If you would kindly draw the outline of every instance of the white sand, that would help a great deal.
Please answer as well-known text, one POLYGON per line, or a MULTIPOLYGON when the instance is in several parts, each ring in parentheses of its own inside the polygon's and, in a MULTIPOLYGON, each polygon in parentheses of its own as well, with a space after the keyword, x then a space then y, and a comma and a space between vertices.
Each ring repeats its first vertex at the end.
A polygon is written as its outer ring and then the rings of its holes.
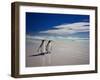
POLYGON ((32 56, 30 55, 37 54, 38 54, 37 50, 41 43, 41 40, 32 40, 26 39, 26 65, 27 67, 46 66, 53 66, 68 65, 76 65, 85 64, 89 64, 89 41, 87 40, 74 40, 58 41, 53 41, 52 44, 52 49, 51 54, 47 54, 42 56, 32 56))

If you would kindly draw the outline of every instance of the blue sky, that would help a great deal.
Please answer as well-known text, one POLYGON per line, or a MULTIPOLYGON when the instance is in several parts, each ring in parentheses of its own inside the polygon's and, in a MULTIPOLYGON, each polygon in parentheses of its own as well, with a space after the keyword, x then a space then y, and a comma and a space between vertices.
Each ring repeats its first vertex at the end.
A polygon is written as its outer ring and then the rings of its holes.
POLYGON ((26 35, 28 36, 32 36, 33 38, 46 39, 89 39, 89 15, 77 15, 73 14, 75 15, 71 14, 59 14, 43 13, 37 13, 27 12, 26 15, 26 35))

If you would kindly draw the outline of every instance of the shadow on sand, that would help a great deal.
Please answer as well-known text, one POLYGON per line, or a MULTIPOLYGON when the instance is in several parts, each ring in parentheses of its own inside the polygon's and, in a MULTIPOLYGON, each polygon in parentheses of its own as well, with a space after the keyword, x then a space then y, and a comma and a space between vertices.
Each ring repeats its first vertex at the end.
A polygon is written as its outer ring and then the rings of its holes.
POLYGON ((38 56, 42 56, 46 54, 50 54, 52 52, 44 52, 46 53, 42 53, 31 55, 28 57, 38 56))

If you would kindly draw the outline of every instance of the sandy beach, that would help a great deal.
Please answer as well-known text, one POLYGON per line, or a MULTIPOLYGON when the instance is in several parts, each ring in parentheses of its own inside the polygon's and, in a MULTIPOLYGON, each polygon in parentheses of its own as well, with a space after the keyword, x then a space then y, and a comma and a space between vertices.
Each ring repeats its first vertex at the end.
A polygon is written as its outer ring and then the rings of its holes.
POLYGON ((87 40, 56 40, 52 42, 52 47, 51 54, 42 55, 38 56, 30 56, 33 55, 38 54, 37 50, 41 43, 41 40, 37 39, 38 40, 34 39, 30 39, 26 38, 26 67, 35 67, 39 66, 37 67, 44 66, 54 66, 69 65, 78 65, 85 64, 89 64, 89 41, 87 40))

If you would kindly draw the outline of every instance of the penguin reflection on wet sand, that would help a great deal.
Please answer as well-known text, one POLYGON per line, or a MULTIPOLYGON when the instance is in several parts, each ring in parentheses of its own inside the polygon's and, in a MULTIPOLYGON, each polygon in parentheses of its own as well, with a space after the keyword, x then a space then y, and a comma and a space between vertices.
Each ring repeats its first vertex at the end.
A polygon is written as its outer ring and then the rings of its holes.
POLYGON ((44 50, 44 45, 46 41, 47 40, 42 40, 42 41, 37 51, 38 53, 39 51, 39 54, 33 55, 31 56, 37 56, 41 55, 50 54, 51 53, 50 49, 51 51, 50 47, 51 49, 50 43, 53 41, 50 40, 48 41, 45 47, 45 53, 44 50))

